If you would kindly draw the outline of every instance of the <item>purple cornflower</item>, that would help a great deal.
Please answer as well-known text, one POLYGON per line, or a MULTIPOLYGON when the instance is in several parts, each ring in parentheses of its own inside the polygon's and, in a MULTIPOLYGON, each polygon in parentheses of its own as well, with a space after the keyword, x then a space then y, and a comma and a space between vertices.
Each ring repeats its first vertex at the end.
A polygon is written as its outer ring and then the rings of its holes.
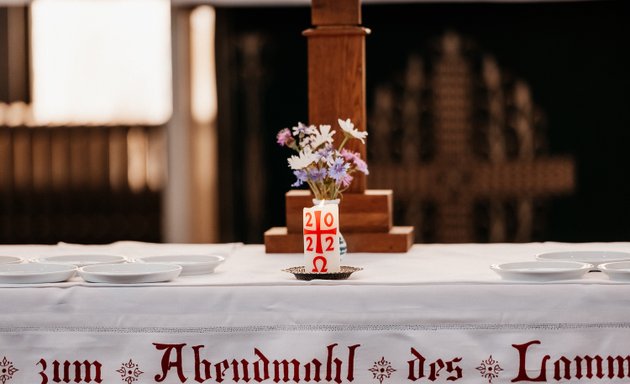
POLYGON ((301 169, 299 170, 294 170, 293 172, 297 179, 296 182, 291 185, 291 186, 296 187, 298 187, 304 184, 307 180, 307 173, 305 170, 301 169))
POLYGON ((326 163, 331 163, 332 161, 332 155, 334 151, 333 146, 329 144, 327 145, 321 149, 316 152, 317 158, 317 162, 322 161, 326 163))
POLYGON ((328 172, 329 176, 338 182, 347 175, 347 171, 350 165, 345 162, 343 158, 338 157, 331 166, 328 172))
POLYGON ((278 132, 277 137, 277 143, 281 146, 289 146, 294 140, 289 129, 285 128, 278 132))
POLYGON ((326 176, 327 173, 325 168, 314 168, 309 171, 308 176, 309 179, 314 182, 320 182, 324 180, 326 176))

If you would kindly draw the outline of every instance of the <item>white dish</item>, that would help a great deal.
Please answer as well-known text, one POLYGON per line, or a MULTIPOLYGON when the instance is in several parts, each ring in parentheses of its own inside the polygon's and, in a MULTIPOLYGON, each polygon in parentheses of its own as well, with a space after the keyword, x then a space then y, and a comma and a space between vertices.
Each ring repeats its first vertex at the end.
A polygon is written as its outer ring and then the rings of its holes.
POLYGON ((4 256, 0 255, 0 265, 5 264, 15 264, 20 263, 24 260, 22 258, 15 256, 4 256))
POLYGON ((169 281, 174 279, 180 275, 182 267, 178 265, 150 263, 139 263, 135 264, 100 264, 81 267, 78 271, 79 275, 87 282, 121 284, 148 283, 169 281))
POLYGON ((68 254, 66 255, 58 255, 41 257, 33 259, 34 262, 63 264, 72 265, 79 267, 90 265, 122 263, 127 260, 124 256, 99 254, 68 254))
POLYGON ((601 264, 610 262, 630 260, 630 252, 612 251, 559 251, 555 252, 549 252, 538 254, 536 258, 542 261, 569 261, 586 263, 591 264, 596 268, 601 264))
POLYGON ((517 262, 491 265, 490 268, 496 272, 504 279, 511 280, 535 282, 574 279, 580 278, 594 266, 590 264, 578 262, 562 261, 539 261, 535 262, 517 262))
POLYGON ((630 261, 622 261, 618 262, 615 262, 600 264, 599 267, 601 271, 607 275, 611 280, 626 281, 630 281, 630 261))
POLYGON ((21 284, 52 283, 65 281, 71 278, 75 273, 77 269, 75 266, 71 265, 36 263, 26 264, 6 264, 0 265, 0 283, 21 284))
POLYGON ((196 255, 192 254, 190 255, 167 255, 149 256, 138 258, 137 260, 144 263, 164 263, 178 265, 182 266, 182 271, 181 275, 196 275, 213 273, 216 267, 220 264, 225 261, 224 257, 216 255, 196 255))

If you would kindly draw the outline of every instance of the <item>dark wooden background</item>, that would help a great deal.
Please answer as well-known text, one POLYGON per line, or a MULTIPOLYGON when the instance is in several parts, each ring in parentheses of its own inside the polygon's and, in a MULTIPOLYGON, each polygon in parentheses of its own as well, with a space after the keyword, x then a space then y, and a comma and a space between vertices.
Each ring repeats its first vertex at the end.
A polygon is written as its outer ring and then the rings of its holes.
MULTIPOLYGON (((426 53, 435 39, 450 29, 475 42, 479 49, 493 55, 501 67, 529 84, 536 104, 544 111, 549 154, 554 155, 572 155, 576 162, 576 187, 573 194, 549 199, 545 206, 545 227, 531 240, 582 241, 630 241, 630 186, 628 145, 630 141, 630 62, 628 58, 629 14, 626 1, 577 2, 505 4, 396 4, 363 6, 363 24, 373 30, 367 41, 367 87, 368 117, 372 113, 373 93, 378 85, 400 82, 409 55, 426 53)), ((217 8, 217 60, 219 103, 220 175, 220 240, 260 243, 264 231, 270 227, 284 225, 284 195, 293 181, 286 163, 287 151, 275 145, 275 134, 280 129, 307 120, 306 40, 300 33, 310 26, 310 10, 306 7, 217 8)), ((85 189, 25 191, 6 184, 0 187, 0 243, 73 241, 98 243, 126 239, 157 241, 162 240, 160 192, 145 190, 140 192, 85 189)), ((8 92, 8 58, 4 36, 7 12, 0 8, 0 102, 16 101, 8 92)), ((0 131, 5 144, 18 134, 14 128, 4 127, 0 131)), ((0 179, 7 180, 8 164, 0 164, 0 179)), ((74 127, 63 131, 65 135, 85 136, 74 127)), ((406 225, 399 217, 395 224, 406 225)), ((28 91, 22 98, 29 100, 28 91)))

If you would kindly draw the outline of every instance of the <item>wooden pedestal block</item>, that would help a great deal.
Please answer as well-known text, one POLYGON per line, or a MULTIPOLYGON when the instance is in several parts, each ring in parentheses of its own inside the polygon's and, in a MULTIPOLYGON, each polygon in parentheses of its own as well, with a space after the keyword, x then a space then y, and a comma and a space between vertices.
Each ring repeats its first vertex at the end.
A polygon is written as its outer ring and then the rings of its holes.
MULTIPOLYGON (((339 206, 340 212, 340 229, 348 245, 348 252, 407 252, 413 243, 413 227, 394 227, 392 223, 393 201, 393 194, 391 190, 367 190, 362 193, 345 193, 339 206)), ((293 190, 286 193, 286 217, 287 227, 275 227, 265 232, 265 245, 267 253, 303 253, 303 229, 302 220, 303 208, 312 206, 313 195, 308 190, 293 190)))
MULTIPOLYGON (((348 245, 348 252, 381 252, 386 253, 407 252, 413 244, 413 227, 407 226, 396 226, 391 228, 388 232, 354 232, 346 233, 342 231, 344 237, 348 245)), ((304 251, 303 244, 303 237, 302 233, 289 233, 286 227, 275 227, 266 231, 264 236, 266 253, 301 253, 304 251)))
MULTIPOLYGON (((340 216, 339 220, 342 233, 359 232, 387 232, 392 228, 393 194, 391 190, 367 190, 363 193, 350 193, 344 194, 339 205, 340 216)), ((313 195, 308 190, 293 190, 286 193, 286 220, 288 233, 302 233, 303 226, 302 217, 303 208, 313 206, 313 195)))

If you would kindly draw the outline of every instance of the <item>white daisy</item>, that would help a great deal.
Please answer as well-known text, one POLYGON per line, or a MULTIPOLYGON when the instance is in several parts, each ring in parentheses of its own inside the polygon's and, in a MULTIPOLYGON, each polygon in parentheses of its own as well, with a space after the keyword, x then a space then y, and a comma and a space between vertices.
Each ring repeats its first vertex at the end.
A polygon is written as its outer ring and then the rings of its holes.
POLYGON ((311 148, 316 149, 321 145, 327 143, 332 143, 334 139, 334 135, 337 131, 331 131, 331 125, 320 125, 318 130, 316 130, 315 134, 310 144, 311 148))
POLYGON ((366 132, 362 132, 354 128, 354 125, 349 118, 345 121, 338 118, 338 122, 344 133, 347 137, 360 139, 359 140, 365 144, 365 139, 368 133, 366 132))
POLYGON ((316 161, 316 155, 311 152, 310 148, 305 148, 299 152, 299 156, 294 155, 287 159, 290 168, 294 170, 299 170, 303 169, 307 167, 312 163, 316 161))

